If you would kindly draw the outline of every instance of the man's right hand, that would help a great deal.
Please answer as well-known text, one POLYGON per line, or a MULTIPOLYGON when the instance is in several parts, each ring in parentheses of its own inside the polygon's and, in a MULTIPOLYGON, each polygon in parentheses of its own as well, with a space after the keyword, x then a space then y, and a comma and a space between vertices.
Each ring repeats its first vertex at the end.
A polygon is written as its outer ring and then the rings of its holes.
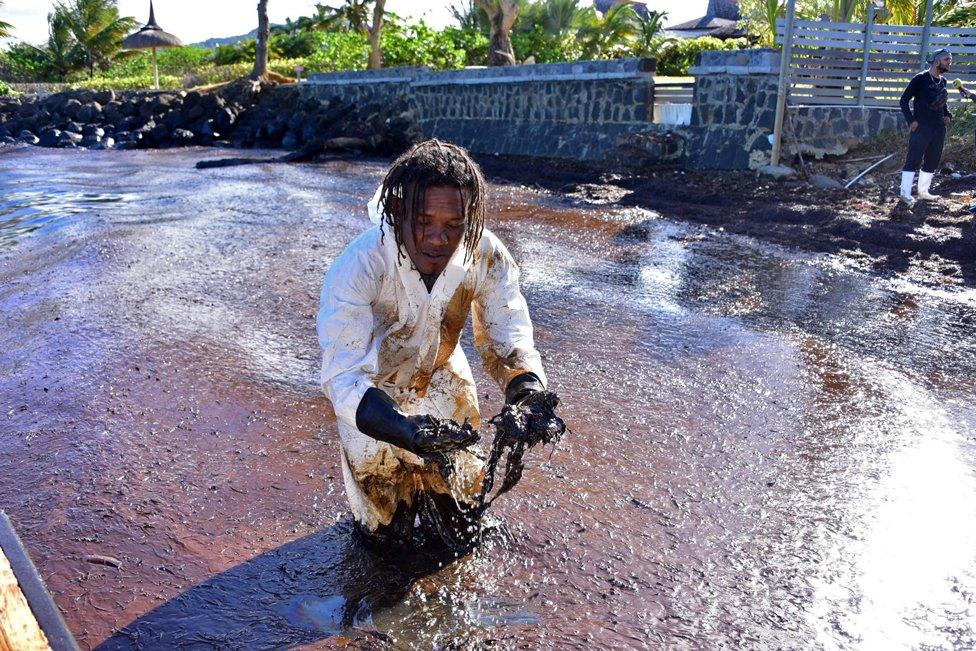
POLYGON ((910 123, 910 131, 913 132, 918 128, 919 124, 917 120, 910 123))
POLYGON ((465 448, 478 441, 481 436, 466 421, 462 426, 452 420, 439 420, 427 415, 405 417, 417 425, 414 432, 411 451, 423 458, 446 453, 465 448))
POLYGON ((461 425, 449 420, 439 420, 427 415, 407 415, 402 412, 391 397, 378 388, 370 387, 365 393, 357 409, 356 424, 359 430, 372 438, 394 445, 424 458, 449 452, 469 446, 479 440, 479 433, 468 424, 461 425))

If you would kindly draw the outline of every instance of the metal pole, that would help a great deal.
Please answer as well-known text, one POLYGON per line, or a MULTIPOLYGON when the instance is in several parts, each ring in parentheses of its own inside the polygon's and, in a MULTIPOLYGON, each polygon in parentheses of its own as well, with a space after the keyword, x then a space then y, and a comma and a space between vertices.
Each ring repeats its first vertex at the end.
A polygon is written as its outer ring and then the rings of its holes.
POLYGON ((927 58, 930 39, 933 14, 933 0, 927 0, 926 6, 925 21, 922 35, 920 64, 920 68, 924 69, 927 65, 927 58))
POLYGON ((867 22, 865 32, 862 56, 862 63, 860 83, 858 94, 857 105, 863 107, 866 88, 866 80, 868 72, 871 41, 871 37, 873 29, 875 16, 875 6, 873 2, 869 4, 867 22))
POLYGON ((771 155, 771 166, 779 166, 783 137, 783 125, 786 107, 786 101, 788 92, 789 70, 791 64, 792 54, 795 8, 796 0, 788 0, 784 38, 782 46, 774 127, 774 137, 771 155))

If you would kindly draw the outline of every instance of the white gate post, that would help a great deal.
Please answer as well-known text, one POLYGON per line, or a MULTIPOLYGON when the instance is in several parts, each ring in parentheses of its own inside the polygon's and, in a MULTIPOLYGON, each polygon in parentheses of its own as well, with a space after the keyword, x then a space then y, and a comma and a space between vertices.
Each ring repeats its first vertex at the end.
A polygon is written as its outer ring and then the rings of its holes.
POLYGON ((795 10, 796 0, 788 0, 784 38, 781 54, 777 100, 774 124, 774 137, 771 155, 771 166, 779 165, 781 153, 783 134, 783 125, 788 91, 789 69, 791 65, 795 10))
POLYGON ((875 15, 875 6, 873 2, 869 4, 867 21, 864 38, 864 43, 862 57, 862 63, 860 83, 857 104, 863 107, 864 103, 866 80, 868 72, 872 30, 873 30, 875 15))
POLYGON ((926 67, 931 32, 931 28, 933 16, 933 0, 927 0, 926 5, 925 21, 922 35, 920 68, 923 69, 926 67))

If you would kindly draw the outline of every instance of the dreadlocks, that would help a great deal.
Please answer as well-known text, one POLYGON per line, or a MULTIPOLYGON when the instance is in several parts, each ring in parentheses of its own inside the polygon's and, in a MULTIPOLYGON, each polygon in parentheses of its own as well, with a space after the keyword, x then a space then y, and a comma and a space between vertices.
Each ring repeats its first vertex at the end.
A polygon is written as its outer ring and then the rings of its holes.
POLYGON ((463 240, 466 261, 472 255, 481 237, 484 226, 485 212, 485 183, 481 170, 465 149, 455 145, 431 139, 414 146, 395 161, 384 178, 380 191, 379 205, 383 221, 392 230, 398 249, 398 256, 404 256, 403 225, 408 216, 413 217, 421 214, 424 210, 427 189, 431 187, 446 186, 456 187, 460 192, 465 229, 463 240), (403 207, 400 211, 391 210, 398 202, 403 207))

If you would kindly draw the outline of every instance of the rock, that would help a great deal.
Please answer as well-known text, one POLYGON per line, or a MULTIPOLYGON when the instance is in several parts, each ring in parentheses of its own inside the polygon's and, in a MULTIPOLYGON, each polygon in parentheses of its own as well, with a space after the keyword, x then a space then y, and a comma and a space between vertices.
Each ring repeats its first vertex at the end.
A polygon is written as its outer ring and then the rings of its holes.
POLYGON ((293 149, 297 148, 300 143, 300 139, 298 134, 294 131, 288 131, 282 139, 281 143, 281 147, 285 149, 293 149))
POLYGON ((80 123, 72 121, 73 122, 68 122, 64 129, 66 131, 75 133, 80 134, 82 133, 83 127, 80 123))
POLYGON ((80 133, 77 133, 69 131, 61 131, 58 140, 59 146, 74 146, 80 143, 83 139, 80 133))
POLYGON ((94 101, 99 103, 103 105, 107 104, 116 100, 116 95, 115 91, 111 89, 101 91, 97 92, 96 91, 94 101))
POLYGON ((102 137, 98 136, 91 135, 83 137, 81 144, 82 146, 91 148, 100 143, 102 137))
POLYGON ((816 187, 823 189, 843 189, 843 184, 836 180, 825 175, 815 174, 809 177, 809 182, 816 187))
POLYGON ((111 137, 105 137, 98 142, 92 145, 92 149, 99 150, 112 149, 115 145, 115 140, 111 137))
POLYGON ((96 102, 93 101, 86 104, 80 109, 78 111, 76 117, 78 121, 85 123, 89 123, 97 121, 101 114, 102 110, 102 106, 96 102))
POLYGON ((82 107, 82 103, 76 99, 71 98, 64 102, 61 106, 60 112, 67 117, 74 119, 81 107, 82 107))
POLYGON ((106 132, 102 128, 95 125, 88 124, 84 126, 82 130, 83 136, 90 137, 95 137, 100 138, 104 136, 106 132))
POLYGON ((797 173, 793 168, 782 165, 772 166, 774 165, 765 165, 758 169, 759 174, 777 179, 785 179, 793 176, 797 173))
POLYGON ((196 137, 192 131, 181 128, 177 128, 171 133, 170 138, 174 144, 181 145, 186 145, 191 144, 196 137))
POLYGON ((34 145, 38 144, 40 139, 32 132, 28 130, 21 131, 16 140, 16 141, 28 144, 34 145))
POLYGON ((39 145, 45 147, 56 147, 60 141, 61 131, 55 128, 51 128, 41 132, 39 138, 40 138, 39 145))

